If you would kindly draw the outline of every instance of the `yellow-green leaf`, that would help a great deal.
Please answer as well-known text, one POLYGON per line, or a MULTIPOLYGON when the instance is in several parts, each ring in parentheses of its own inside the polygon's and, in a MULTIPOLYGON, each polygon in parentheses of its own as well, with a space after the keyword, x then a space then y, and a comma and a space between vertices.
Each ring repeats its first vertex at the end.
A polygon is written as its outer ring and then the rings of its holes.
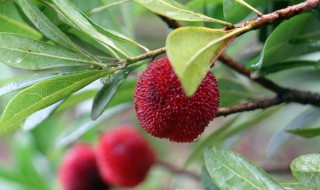
POLYGON ((49 106, 63 99, 73 93, 84 87, 92 82, 106 74, 109 71, 96 71, 86 71, 63 76, 41 82, 30 87, 18 93, 8 104, 1 118, 0 123, 0 135, 4 134, 17 128, 24 119, 33 113, 49 106))
POLYGON ((200 22, 213 22, 228 26, 231 26, 232 24, 206 16, 189 9, 183 5, 173 0, 133 0, 149 10, 159 15, 160 15, 177 20, 185 21, 200 22))
POLYGON ((184 27, 173 31, 167 38, 166 45, 167 50, 167 54, 169 58, 174 70, 178 77, 187 96, 192 96, 196 91, 208 71, 210 67, 224 49, 232 40, 235 33, 233 32, 228 32, 224 30, 216 29, 210 29, 202 27, 184 27))

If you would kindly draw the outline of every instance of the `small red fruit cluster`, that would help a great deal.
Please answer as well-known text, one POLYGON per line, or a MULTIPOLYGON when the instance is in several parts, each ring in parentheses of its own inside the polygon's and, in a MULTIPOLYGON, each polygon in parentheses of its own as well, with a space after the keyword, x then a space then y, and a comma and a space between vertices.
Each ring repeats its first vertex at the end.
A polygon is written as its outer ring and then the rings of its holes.
POLYGON ((140 124, 147 132, 156 137, 165 138, 177 142, 191 142, 198 138, 212 119, 213 120, 217 112, 219 104, 219 92, 214 75, 208 72, 195 94, 191 97, 187 97, 184 93, 179 80, 173 70, 168 58, 165 57, 152 63, 140 76, 135 89, 134 98, 134 103, 137 116, 140 124))
POLYGON ((136 131, 132 127, 127 126, 123 127, 120 127, 114 130, 104 133, 100 138, 96 149, 91 148, 89 145, 83 144, 79 144, 75 146, 67 153, 59 170, 59 178, 63 190, 107 190, 110 186, 127 187, 132 187, 137 185, 143 181, 151 167, 156 162, 156 157, 154 152, 145 139, 136 131))

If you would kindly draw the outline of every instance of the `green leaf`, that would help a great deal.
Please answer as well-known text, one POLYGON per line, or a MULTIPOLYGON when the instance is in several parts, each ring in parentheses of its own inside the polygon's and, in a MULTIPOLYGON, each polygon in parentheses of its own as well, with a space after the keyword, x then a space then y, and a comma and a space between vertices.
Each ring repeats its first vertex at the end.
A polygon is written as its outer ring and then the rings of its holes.
POLYGON ((302 184, 308 187, 314 188, 318 189, 320 186, 320 154, 307 154, 309 155, 304 155, 297 158, 292 162, 290 166, 293 176, 302 184))
MULTIPOLYGON (((223 3, 223 10, 225 19, 230 22, 235 23, 236 23, 243 20, 245 18, 250 14, 252 13, 252 10, 249 9, 238 2, 238 0, 224 0, 223 3)), ((269 1, 265 0, 258 0, 260 1, 254 0, 246 0, 245 2, 251 5, 252 7, 257 8, 262 5, 266 4, 269 1)))
POLYGON ((273 65, 264 67, 263 70, 262 72, 261 70, 261 74, 265 75, 278 72, 289 69, 301 67, 308 67, 312 66, 316 68, 316 69, 320 69, 318 67, 319 64, 320 66, 320 60, 316 61, 304 60, 291 60, 293 61, 289 61, 276 63, 273 65))
POLYGON ((227 26, 231 26, 231 24, 220 20, 214 19, 188 9, 188 8, 181 4, 173 0, 133 0, 149 10, 157 14, 170 18, 177 20, 185 21, 200 22, 214 22, 222 24, 227 26))
POLYGON ((49 106, 63 99, 78 90, 89 84, 95 80, 105 75, 108 71, 87 71, 59 77, 41 82, 34 85, 20 92, 10 101, 5 109, 0 121, 0 133, 1 135, 17 128, 24 119, 33 113, 49 106))
POLYGON ((210 29, 202 27, 182 27, 171 32, 167 38, 166 43, 167 54, 175 72, 180 80, 185 93, 188 96, 192 96, 196 91, 198 87, 207 73, 210 67, 220 54, 231 41, 233 38, 233 32, 229 33, 223 30, 214 29, 210 29))
POLYGON ((206 166, 209 173, 212 178, 217 186, 222 190, 236 189, 241 190, 264 190, 268 189, 277 190, 285 190, 263 170, 252 163, 247 159, 241 155, 230 150, 219 147, 211 147, 204 150, 204 157, 206 166))
POLYGON ((310 46, 320 46, 320 40, 318 39, 310 39, 302 38, 298 38, 296 39, 292 39, 290 42, 294 44, 306 44, 310 46))
POLYGON ((46 74, 42 74, 34 75, 28 78, 13 82, 0 87, 0 96, 4 95, 11 92, 25 88, 37 83, 51 78, 56 77, 62 75, 59 73, 48 73, 46 74))
POLYGON ((25 14, 30 20, 38 29, 38 30, 48 38, 60 45, 72 51, 76 52, 85 56, 87 56, 84 52, 67 37, 64 33, 45 16, 30 0, 16 0, 16 1, 21 8, 25 14))
POLYGON ((115 74, 110 81, 107 82, 101 89, 95 97, 93 101, 91 116, 93 120, 97 119, 103 112, 106 108, 116 92, 128 76, 130 73, 132 71, 141 65, 136 65, 138 66, 129 67, 115 74))
POLYGON ((38 70, 59 67, 63 67, 91 65, 98 65, 100 66, 105 64, 98 63, 87 59, 77 54, 68 51, 42 42, 36 41, 26 37, 20 35, 4 33, 0 33, 0 62, 8 65, 12 67, 27 70, 38 70))
POLYGON ((0 14, 0 32, 2 32, 17 33, 22 34, 37 40, 41 39, 42 37, 41 33, 40 33, 28 25, 26 24, 15 20, 2 14, 0 14))
POLYGON ((94 39, 110 51, 114 53, 114 56, 117 56, 110 47, 111 47, 119 52, 125 56, 127 56, 124 52, 115 45, 115 43, 106 36, 97 31, 93 25, 84 17, 82 12, 73 4, 68 0, 53 0, 54 3, 61 12, 80 30, 84 32, 94 39))
POLYGON ((254 69, 261 69, 262 73, 265 67, 270 67, 280 62, 284 62, 290 60, 290 58, 296 57, 303 54, 320 50, 320 46, 311 46, 308 44, 300 44, 292 43, 291 39, 301 39, 308 38, 315 39, 320 38, 320 21, 314 14, 310 13, 305 13, 307 14, 302 14, 282 23, 274 30, 268 38, 265 44, 259 60, 254 60, 254 65, 250 65, 254 69))
POLYGON ((297 129, 287 130, 287 132, 298 135, 302 137, 309 138, 313 137, 320 136, 320 128, 301 128, 297 129))

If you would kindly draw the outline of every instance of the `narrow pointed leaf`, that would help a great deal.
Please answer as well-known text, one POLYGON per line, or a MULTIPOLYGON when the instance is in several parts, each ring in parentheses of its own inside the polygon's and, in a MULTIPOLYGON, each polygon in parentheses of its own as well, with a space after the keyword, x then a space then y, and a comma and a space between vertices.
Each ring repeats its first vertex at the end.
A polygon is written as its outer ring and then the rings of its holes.
POLYGON ((133 0, 149 10, 157 14, 170 18, 177 20, 185 21, 202 22, 214 22, 226 25, 229 25, 229 23, 206 16, 189 9, 183 5, 173 0, 133 0))
POLYGON ((291 131, 294 131, 299 128, 315 126, 316 125, 320 125, 320 113, 318 108, 310 108, 306 110, 300 113, 300 115, 298 111, 295 113, 299 114, 294 116, 292 113, 292 120, 282 127, 280 126, 282 125, 278 124, 279 131, 278 132, 274 132, 267 146, 266 155, 271 156, 279 152, 279 151, 283 146, 284 144, 289 142, 293 137, 293 135, 286 132, 293 130, 291 131))
POLYGON ((97 31, 93 25, 86 19, 78 8, 68 0, 53 0, 54 3, 57 7, 74 25, 78 27, 78 29, 84 32, 97 41, 105 47, 110 50, 109 46, 110 47, 111 47, 119 52, 124 55, 126 55, 123 51, 116 46, 115 43, 106 36, 97 31))
POLYGON ((42 42, 36 41, 26 37, 20 35, 4 33, 0 33, 0 62, 8 65, 12 67, 27 70, 38 70, 59 67, 82 66, 86 65, 97 64, 101 64, 89 60, 77 54, 42 42))
POLYGON ((297 129, 287 130, 287 132, 298 135, 302 137, 309 138, 313 137, 320 136, 320 128, 301 128, 297 129))
POLYGON ((108 105, 112 98, 119 88, 128 75, 128 73, 120 73, 113 76, 113 78, 108 83, 104 85, 95 97, 93 103, 91 115, 91 117, 94 121, 95 120, 103 113, 105 109, 108 105))
POLYGON ((320 31, 320 21, 315 14, 309 13, 305 13, 307 14, 302 14, 282 23, 274 30, 268 38, 264 45, 263 50, 260 56, 259 60, 254 60, 251 66, 254 69, 262 69, 262 73, 265 67, 270 67, 277 63, 282 62, 288 61, 293 58, 310 52, 315 52, 320 50, 320 46, 311 46, 307 43, 302 44, 298 44, 291 40, 300 39, 316 39, 320 38, 320 33, 316 31, 320 31), (302 25, 305 27, 300 27, 302 25))
POLYGON ((115 74, 111 80, 106 83, 98 93, 94 99, 92 107, 91 118, 94 120, 98 118, 103 112, 106 108, 113 97, 114 95, 128 76, 130 73, 132 71, 141 65, 139 65, 135 66, 129 67, 115 74))
POLYGON ((63 32, 46 17, 30 0, 16 0, 16 1, 20 6, 23 11, 30 20, 37 28, 37 29, 49 39, 70 50, 79 53, 83 55, 86 55, 83 51, 68 38, 63 32))
POLYGON ((264 75, 274 73, 282 71, 289 69, 301 67, 308 67, 312 66, 316 68, 316 69, 320 69, 318 67, 319 64, 320 66, 320 60, 315 61, 311 60, 291 60, 293 61, 289 61, 276 63, 273 65, 264 67, 263 69, 264 70, 260 73, 264 75))
POLYGON ((84 87, 107 73, 107 71, 87 71, 59 77, 41 82, 34 85, 20 92, 10 101, 5 109, 0 121, 0 133, 1 135, 17 128, 24 119, 33 113, 49 106, 63 99, 78 90, 84 87))
POLYGON ((175 30, 168 35, 166 43, 167 53, 170 60, 174 70, 180 80, 185 93, 188 96, 192 96, 196 91, 208 71, 210 67, 220 54, 231 41, 234 37, 227 32, 223 30, 203 28, 204 27, 184 27, 175 30))
POLYGON ((247 159, 241 155, 237 153, 227 149, 220 147, 209 147, 205 149, 204 154, 205 163, 208 171, 215 183, 221 190, 237 189, 238 190, 264 190, 268 189, 277 190, 285 190, 280 185, 265 172, 263 170, 252 163, 247 159))
POLYGON ((1 87, 0 88, 0 96, 4 95, 11 92, 25 88, 35 84, 42 81, 55 77, 62 75, 63 74, 55 73, 49 73, 47 74, 40 74, 36 75, 17 81, 7 84, 1 87))
POLYGON ((297 158, 292 162, 290 167, 293 175, 300 183, 308 187, 318 189, 320 186, 320 154, 307 154, 309 155, 304 155, 297 158))
POLYGON ((40 33, 28 25, 24 23, 18 21, 6 16, 7 15, 0 14, 0 32, 2 32, 17 33, 22 34, 37 40, 41 39, 42 37, 41 33, 40 33))

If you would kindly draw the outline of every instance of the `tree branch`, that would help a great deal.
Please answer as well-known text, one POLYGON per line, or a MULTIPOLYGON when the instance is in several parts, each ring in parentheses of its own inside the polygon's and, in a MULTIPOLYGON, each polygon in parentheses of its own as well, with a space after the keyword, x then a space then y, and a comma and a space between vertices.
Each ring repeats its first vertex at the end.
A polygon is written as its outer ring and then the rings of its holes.
POLYGON ((303 104, 309 104, 315 106, 320 107, 320 94, 316 93, 294 90, 290 90, 280 96, 273 97, 275 98, 256 101, 246 103, 233 106, 225 108, 219 108, 216 117, 225 116, 241 112, 257 110, 258 109, 264 109, 284 103, 288 103, 293 102, 303 104))
POLYGON ((233 106, 226 108, 219 108, 216 117, 225 116, 227 116, 236 113, 248 111, 251 111, 259 109, 263 109, 283 103, 283 102, 280 98, 276 97, 275 98, 257 101, 251 102, 246 103, 233 106))
POLYGON ((320 6, 320 1, 318 0, 307 0, 307 1, 291 6, 285 8, 262 16, 255 19, 243 21, 235 25, 236 28, 243 27, 249 24, 252 26, 251 30, 253 30, 265 25, 274 23, 278 21, 288 19, 292 17, 320 6))
POLYGON ((235 60, 224 53, 220 55, 219 59, 222 63, 245 76, 251 80, 277 94, 275 98, 251 102, 234 106, 227 108, 219 108, 217 116, 225 116, 239 112, 250 111, 258 109, 262 109, 277 105, 283 103, 295 102, 302 104, 308 104, 320 107, 320 94, 306 91, 301 91, 293 89, 283 87, 276 84, 272 81, 268 79, 263 77, 253 78, 250 70, 246 69, 245 67, 235 60))
POLYGON ((251 75, 251 71, 247 69, 241 64, 224 53, 223 53, 219 56, 218 60, 219 60, 227 66, 238 72, 247 77, 253 81, 259 84, 265 88, 270 90, 277 94, 280 94, 286 91, 287 89, 284 88, 265 78, 261 77, 257 78, 253 78, 251 75))

